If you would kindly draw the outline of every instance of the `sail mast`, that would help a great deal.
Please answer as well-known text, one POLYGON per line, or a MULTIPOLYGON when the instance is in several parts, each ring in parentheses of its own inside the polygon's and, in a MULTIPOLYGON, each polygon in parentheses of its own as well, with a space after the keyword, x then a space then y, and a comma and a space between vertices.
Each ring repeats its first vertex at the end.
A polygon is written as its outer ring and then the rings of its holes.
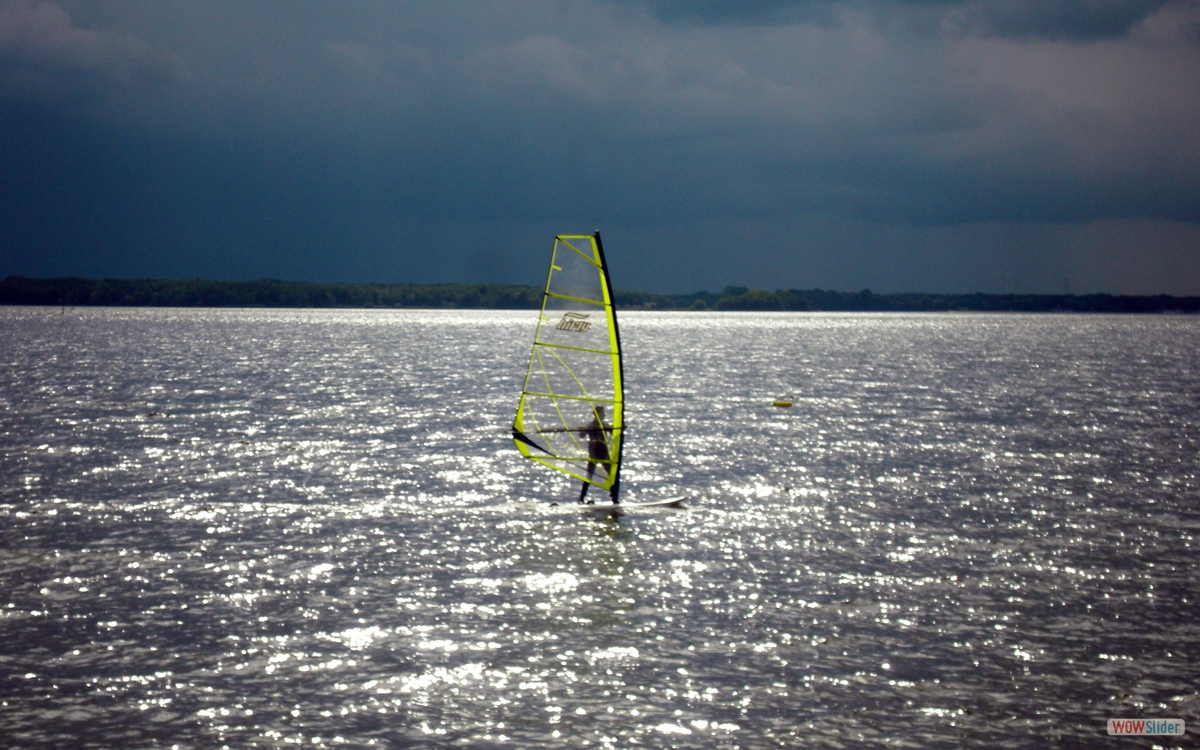
MULTIPOLYGON (((619 412, 623 415, 623 387, 624 383, 623 368, 623 358, 613 290, 599 230, 595 230, 593 235, 601 267, 608 307, 608 315, 615 344, 615 355, 614 376, 615 380, 614 397, 619 412)), ((610 492, 614 501, 618 498, 620 483, 619 472, 622 450, 615 459, 612 467, 613 481, 610 492)))

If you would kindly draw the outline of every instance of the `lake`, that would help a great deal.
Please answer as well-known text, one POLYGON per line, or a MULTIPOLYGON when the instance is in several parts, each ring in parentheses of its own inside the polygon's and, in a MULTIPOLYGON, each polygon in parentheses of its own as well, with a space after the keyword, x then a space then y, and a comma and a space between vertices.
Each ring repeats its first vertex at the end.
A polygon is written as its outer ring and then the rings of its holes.
POLYGON ((1117 739, 1122 747, 1194 746, 1200 723, 1200 576, 1195 575, 1200 529, 1200 317, 1179 316, 629 312, 621 316, 627 399, 623 495, 632 501, 687 494, 685 509, 650 508, 614 518, 578 510, 575 483, 519 456, 508 436, 537 318, 534 311, 338 311, 0 307, 0 734, 8 747, 753 748, 1108 746, 1107 718, 1185 718, 1186 738, 1117 739))

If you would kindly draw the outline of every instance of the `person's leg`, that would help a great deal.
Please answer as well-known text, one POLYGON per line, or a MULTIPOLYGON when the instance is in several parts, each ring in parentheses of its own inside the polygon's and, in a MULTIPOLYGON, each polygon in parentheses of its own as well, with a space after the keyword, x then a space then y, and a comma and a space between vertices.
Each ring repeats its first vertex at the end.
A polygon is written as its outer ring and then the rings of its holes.
MULTIPOLYGON (((590 481, 583 481, 578 503, 584 503, 586 495, 590 486, 590 481)), ((587 466, 587 475, 589 480, 593 477, 595 470, 595 463, 589 462, 587 466)))

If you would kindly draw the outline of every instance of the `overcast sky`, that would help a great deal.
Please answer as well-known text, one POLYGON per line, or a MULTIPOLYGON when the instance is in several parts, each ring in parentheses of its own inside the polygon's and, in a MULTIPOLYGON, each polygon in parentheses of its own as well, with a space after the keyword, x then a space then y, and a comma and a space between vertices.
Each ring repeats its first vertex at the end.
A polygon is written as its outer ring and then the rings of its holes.
POLYGON ((553 234, 602 231, 617 288, 659 292, 748 287, 931 292, 1085 292, 1200 294, 1200 2, 1121 0, 565 0, 282 2, 203 0, 0 0, 0 276, 271 278, 325 281, 542 283, 553 234))

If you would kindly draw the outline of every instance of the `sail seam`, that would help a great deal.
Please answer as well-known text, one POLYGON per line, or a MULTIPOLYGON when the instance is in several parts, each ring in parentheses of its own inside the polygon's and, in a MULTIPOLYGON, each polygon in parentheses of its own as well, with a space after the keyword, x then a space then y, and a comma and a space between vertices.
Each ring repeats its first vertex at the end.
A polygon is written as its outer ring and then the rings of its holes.
POLYGON ((606 303, 602 300, 595 300, 584 298, 576 297, 550 292, 545 292, 545 296, 550 297, 578 302, 582 303, 595 305, 601 307, 605 307, 606 303))
POLYGON ((543 347, 551 349, 558 349, 608 355, 612 355, 616 353, 610 350, 603 350, 572 346, 560 344, 553 344, 538 341, 540 342, 535 342, 535 346, 543 347))
MULTIPOLYGON (((569 428, 568 420, 559 407, 556 399, 550 399, 559 418, 560 423, 565 427, 569 428)), ((542 371, 543 379, 550 391, 549 372, 547 369, 540 353, 538 355, 538 361, 542 371)), ((566 364, 556 354, 555 357, 578 383, 578 379, 566 364)), ((574 433, 569 430, 566 432, 576 447, 581 447, 579 441, 575 439, 574 433)))
POLYGON ((527 391, 521 392, 527 396, 533 396, 567 400, 582 401, 604 404, 613 404, 618 403, 612 399, 600 398, 585 396, 574 396, 562 394, 527 391))
MULTIPOLYGON (((595 267, 600 268, 600 266, 596 261, 595 257, 589 257, 570 243, 566 241, 567 237, 561 235, 556 238, 586 261, 595 267)), ((577 238, 571 236, 570 239, 591 239, 591 237, 585 236, 581 236, 577 238)))

